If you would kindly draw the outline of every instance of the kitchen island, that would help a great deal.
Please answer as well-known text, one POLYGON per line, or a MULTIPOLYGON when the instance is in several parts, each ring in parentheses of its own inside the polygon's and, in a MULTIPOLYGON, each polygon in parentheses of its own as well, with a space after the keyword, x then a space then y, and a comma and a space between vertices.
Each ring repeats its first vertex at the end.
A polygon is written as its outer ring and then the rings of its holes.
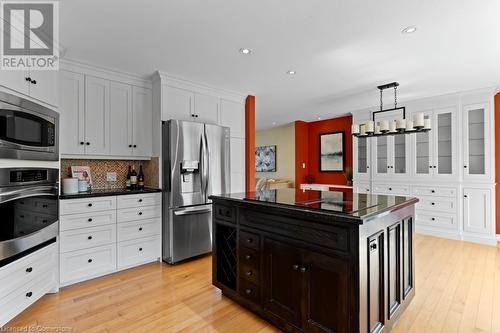
POLYGON ((415 198, 355 193, 348 189, 336 191, 318 191, 291 189, 211 196, 213 203, 213 284, 222 290, 223 294, 248 309, 256 313, 286 332, 388 332, 414 296, 414 228, 415 198))

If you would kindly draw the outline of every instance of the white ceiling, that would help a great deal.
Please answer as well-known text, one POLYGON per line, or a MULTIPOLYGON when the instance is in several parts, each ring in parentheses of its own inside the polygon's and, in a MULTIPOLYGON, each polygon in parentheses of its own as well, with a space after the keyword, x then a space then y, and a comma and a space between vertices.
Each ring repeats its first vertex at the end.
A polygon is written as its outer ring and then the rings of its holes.
POLYGON ((281 124, 298 119, 311 120, 345 114, 353 110, 378 105, 377 85, 393 81, 400 82, 400 99, 407 100, 496 85, 500 84, 500 0, 364 0, 208 0, 61 0, 60 5, 61 19, 60 30, 61 42, 67 49, 67 58, 147 76, 159 69, 172 75, 255 96, 257 101, 257 128, 270 127, 273 122, 281 124), (416 24, 418 32, 403 36, 401 29, 416 24), (243 47, 252 49, 252 54, 246 57, 237 51, 243 47), (297 70, 294 76, 285 74, 289 70, 297 70))

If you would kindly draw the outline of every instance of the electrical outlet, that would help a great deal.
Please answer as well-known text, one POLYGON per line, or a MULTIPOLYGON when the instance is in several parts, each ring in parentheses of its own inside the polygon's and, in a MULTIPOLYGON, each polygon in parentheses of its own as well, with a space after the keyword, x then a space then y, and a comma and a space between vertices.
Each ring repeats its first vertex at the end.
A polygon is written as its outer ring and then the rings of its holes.
POLYGON ((117 173, 115 172, 108 172, 106 176, 107 181, 109 182, 113 182, 117 181, 117 173))

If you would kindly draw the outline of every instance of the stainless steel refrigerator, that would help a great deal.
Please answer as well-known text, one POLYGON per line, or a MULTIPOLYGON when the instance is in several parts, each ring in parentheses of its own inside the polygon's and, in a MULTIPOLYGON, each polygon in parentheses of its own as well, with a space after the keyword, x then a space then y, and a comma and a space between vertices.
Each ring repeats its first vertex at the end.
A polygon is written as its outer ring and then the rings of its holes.
POLYGON ((175 120, 162 122, 163 203, 163 261, 172 264, 196 256, 210 252, 212 248, 212 227, 211 220, 212 208, 208 196, 212 194, 224 194, 230 192, 230 128, 215 125, 175 120))

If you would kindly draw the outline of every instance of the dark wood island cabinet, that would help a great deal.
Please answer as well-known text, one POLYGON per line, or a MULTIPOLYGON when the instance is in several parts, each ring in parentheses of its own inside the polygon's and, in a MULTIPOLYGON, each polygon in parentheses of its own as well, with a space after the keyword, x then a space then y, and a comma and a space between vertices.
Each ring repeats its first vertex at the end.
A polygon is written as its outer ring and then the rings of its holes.
POLYGON ((306 191, 291 189, 213 196, 213 284, 222 290, 224 295, 259 315, 286 332, 389 332, 414 295, 414 206, 417 200, 413 198, 355 193, 349 190, 334 192, 306 191))

